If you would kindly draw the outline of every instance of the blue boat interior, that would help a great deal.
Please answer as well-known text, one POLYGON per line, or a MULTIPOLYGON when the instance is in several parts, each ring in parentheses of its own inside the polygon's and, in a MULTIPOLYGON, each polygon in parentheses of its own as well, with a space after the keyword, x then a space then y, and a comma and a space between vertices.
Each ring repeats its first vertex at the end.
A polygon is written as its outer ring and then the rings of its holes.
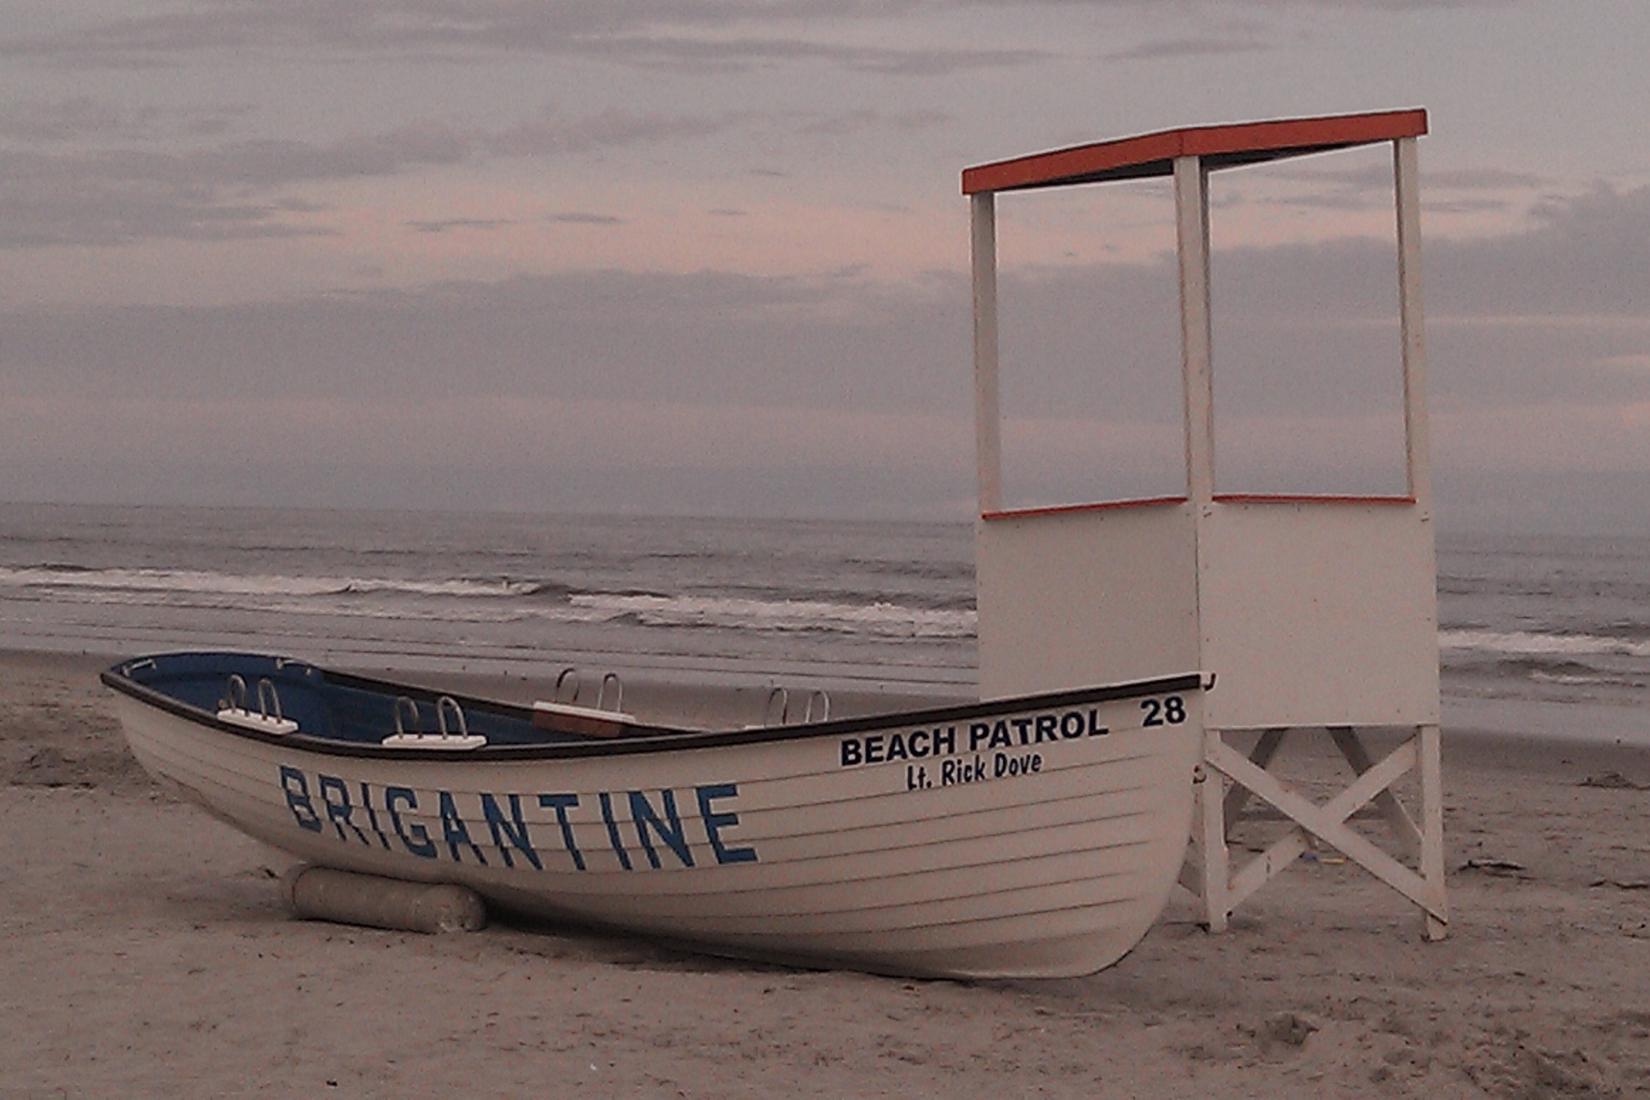
MULTIPOLYGON (((325 671, 300 661, 247 653, 177 653, 131 660, 110 670, 112 674, 213 719, 223 708, 236 704, 256 715, 278 710, 280 716, 296 722, 303 735, 344 742, 377 745, 394 733, 442 733, 459 734, 458 721, 451 706, 439 715, 441 695, 430 691, 325 671), (242 686, 237 700, 231 678, 238 678, 242 686)), ((458 696, 464 729, 468 734, 484 736, 489 745, 537 745, 589 742, 586 736, 535 727, 530 709, 458 696)))

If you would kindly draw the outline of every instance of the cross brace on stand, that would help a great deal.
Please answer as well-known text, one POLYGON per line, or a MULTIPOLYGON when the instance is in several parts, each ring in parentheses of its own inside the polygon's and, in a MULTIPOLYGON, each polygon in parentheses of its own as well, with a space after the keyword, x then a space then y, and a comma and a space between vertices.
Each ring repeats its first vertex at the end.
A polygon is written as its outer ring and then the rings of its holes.
POLYGON ((1226 742, 1223 730, 1208 729, 1198 778, 1193 839, 1179 882, 1197 897, 1204 924, 1212 932, 1223 932, 1234 909, 1303 854, 1315 838, 1335 848, 1424 911, 1426 938, 1437 941, 1445 936, 1449 920, 1444 881, 1439 727, 1421 726, 1377 763, 1371 759, 1356 730, 1350 727, 1332 727, 1327 732, 1356 775, 1355 780, 1324 804, 1314 803, 1267 770, 1290 729, 1265 729, 1247 757, 1226 742), (1227 843, 1228 823, 1240 819, 1250 797, 1259 797, 1293 824, 1279 839, 1234 871, 1227 843), (1402 853, 1418 867, 1407 866, 1349 827, 1346 821, 1371 802, 1388 825, 1402 853), (1419 827, 1390 789, 1398 779, 1418 768, 1422 817, 1419 827))

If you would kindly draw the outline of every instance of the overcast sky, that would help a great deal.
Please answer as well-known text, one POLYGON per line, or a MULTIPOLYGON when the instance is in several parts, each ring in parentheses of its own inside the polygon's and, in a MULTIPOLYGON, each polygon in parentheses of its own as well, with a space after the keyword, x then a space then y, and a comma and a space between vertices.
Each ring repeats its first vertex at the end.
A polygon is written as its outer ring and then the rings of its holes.
MULTIPOLYGON (((1433 130, 1421 143, 1431 404, 1442 530, 1650 531, 1650 72, 1650 5, 1640 0, 878 0, 601 1, 267 0, 0 0, 0 499, 506 508, 968 518, 974 505, 965 203, 957 176, 970 163, 1178 125, 1425 105, 1433 130)), ((1395 271, 1389 150, 1376 148, 1220 174, 1213 185, 1219 486, 1223 490, 1395 488, 1400 475, 1395 271)), ((1173 240, 1168 185, 1152 182, 1000 199, 1007 470, 1013 504, 1173 489, 1180 450, 1173 240)))

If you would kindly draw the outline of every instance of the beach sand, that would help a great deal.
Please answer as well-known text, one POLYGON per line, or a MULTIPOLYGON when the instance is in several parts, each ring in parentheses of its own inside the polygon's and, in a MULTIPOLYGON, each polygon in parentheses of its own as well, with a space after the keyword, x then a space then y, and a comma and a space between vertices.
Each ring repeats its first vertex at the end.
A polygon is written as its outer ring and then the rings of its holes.
MULTIPOLYGON (((1445 733, 1446 834, 1453 922, 1446 942, 1422 942, 1419 916, 1393 892, 1330 853, 1297 865, 1240 909, 1228 934, 1205 934, 1181 899, 1121 964, 1090 978, 1039 982, 911 981, 730 962, 637 940, 497 924, 480 933, 430 937, 291 920, 277 882, 291 861, 159 792, 126 753, 94 658, 0 654, 0 1097, 224 1096, 847 1096, 1260 1097, 1293 1096, 1558 1097, 1650 1095, 1650 793, 1621 783, 1650 784, 1650 750, 1445 733), (1463 867, 1470 858, 1519 864, 1495 874, 1463 867)), ((1284 750, 1291 774, 1309 785, 1334 764, 1311 739, 1284 750)), ((1281 826, 1261 819, 1236 826, 1235 857, 1281 826)), ((672 692, 658 688, 637 698, 662 707, 672 692)))

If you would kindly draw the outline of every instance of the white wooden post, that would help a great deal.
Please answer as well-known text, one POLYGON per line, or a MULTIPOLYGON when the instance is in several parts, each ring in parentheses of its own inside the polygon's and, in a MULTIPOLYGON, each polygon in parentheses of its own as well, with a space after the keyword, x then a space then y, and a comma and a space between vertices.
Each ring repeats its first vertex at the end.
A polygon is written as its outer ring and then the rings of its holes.
MULTIPOLYGON (((1193 842, 1197 853, 1198 873, 1193 876, 1200 899, 1204 926, 1211 932, 1222 932, 1227 927, 1233 903, 1229 898, 1231 878, 1224 809, 1225 783, 1221 771, 1205 763, 1199 765, 1201 782, 1196 784, 1194 833, 1193 842)), ((1223 745, 1223 735, 1218 729, 1208 728, 1204 732, 1206 762, 1216 746, 1223 745)))
POLYGON ((999 348, 998 340, 994 195, 988 192, 971 195, 972 284, 978 504, 981 514, 999 510, 1002 500, 998 366, 999 348))
MULTIPOLYGON (((1424 518, 1432 514, 1429 427, 1425 403, 1425 350, 1421 279, 1421 252, 1418 143, 1414 136, 1394 140, 1394 165, 1400 294, 1400 315, 1408 488, 1424 518)), ((1444 871, 1440 729, 1435 723, 1417 728, 1422 811, 1420 834, 1420 870, 1431 906, 1426 910, 1425 931, 1428 939, 1441 940, 1447 932, 1448 916, 1444 871)))
POLYGON ((1207 175, 1198 156, 1176 157, 1174 171, 1181 307, 1187 495, 1195 507, 1209 503, 1214 483, 1214 454, 1212 416, 1211 325, 1207 175))
MULTIPOLYGON (((1195 545, 1200 513, 1210 502, 1214 489, 1211 290, 1207 175, 1198 156, 1177 157, 1173 163, 1180 288, 1186 493, 1194 512, 1192 531, 1195 545)), ((1203 922, 1212 933, 1225 930, 1229 919, 1229 853, 1226 841, 1226 783, 1220 771, 1205 766, 1196 794, 1196 823, 1194 827, 1197 873, 1193 876, 1201 903, 1203 922)), ((1204 735, 1209 745, 1222 743, 1223 734, 1212 727, 1204 735)))
POLYGON ((1428 425, 1425 404, 1425 355, 1421 290, 1421 245, 1417 139, 1412 137, 1395 140, 1394 151, 1404 408, 1408 492, 1425 514, 1430 515, 1432 503, 1431 496, 1428 425))
POLYGON ((1426 725, 1418 731, 1420 746, 1419 769, 1422 805, 1422 830, 1421 873, 1426 885, 1427 902, 1425 928, 1427 938, 1434 941, 1443 939, 1447 933, 1449 920, 1445 876, 1443 842, 1443 823, 1440 728, 1436 725, 1426 725))

